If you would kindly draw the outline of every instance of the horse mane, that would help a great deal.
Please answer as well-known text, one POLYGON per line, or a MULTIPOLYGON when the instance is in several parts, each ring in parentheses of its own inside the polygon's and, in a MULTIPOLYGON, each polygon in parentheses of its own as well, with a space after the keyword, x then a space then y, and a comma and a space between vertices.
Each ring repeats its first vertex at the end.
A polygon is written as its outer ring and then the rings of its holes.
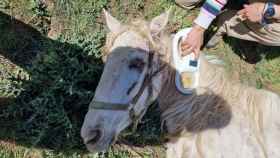
POLYGON ((164 86, 159 96, 159 102, 160 108, 162 112, 161 116, 162 120, 162 123, 166 128, 169 135, 178 135, 185 131, 192 132, 198 132, 210 128, 221 128, 227 125, 231 118, 231 112, 230 107, 225 99, 218 94, 217 95, 218 89, 215 85, 215 83, 219 84, 220 88, 222 88, 221 79, 225 77, 222 72, 216 73, 222 68, 217 65, 210 63, 202 56, 201 61, 202 61, 200 70, 203 77, 202 79, 206 81, 210 81, 212 82, 208 85, 202 81, 200 81, 200 87, 196 89, 196 92, 190 95, 184 95, 179 92, 176 88, 175 83, 175 75, 176 71, 171 67, 169 67, 168 73, 165 74, 166 81, 164 82, 164 86))
POLYGON ((171 39, 169 35, 166 30, 162 31, 159 35, 153 36, 150 29, 149 24, 148 22, 142 19, 136 19, 130 23, 122 26, 122 30, 116 33, 111 33, 113 32, 108 33, 106 39, 106 43, 103 50, 104 50, 102 54, 103 57, 106 57, 110 51, 110 49, 113 45, 113 44, 117 37, 121 35, 123 33, 128 31, 132 31, 137 33, 145 39, 147 39, 150 47, 151 51, 152 52, 159 56, 161 61, 164 61, 164 63, 169 63, 171 62, 170 53, 167 53, 171 51, 171 39))

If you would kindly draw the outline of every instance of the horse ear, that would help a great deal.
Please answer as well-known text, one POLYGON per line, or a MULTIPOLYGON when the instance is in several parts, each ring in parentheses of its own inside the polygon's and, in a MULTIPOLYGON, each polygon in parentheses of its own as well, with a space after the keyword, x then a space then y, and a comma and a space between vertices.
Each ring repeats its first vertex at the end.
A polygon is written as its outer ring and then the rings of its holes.
POLYGON ((103 8, 103 12, 106 20, 106 24, 110 31, 114 33, 119 32, 121 29, 121 23, 108 12, 104 9, 103 8))
POLYGON ((162 31, 166 26, 168 23, 170 14, 171 10, 170 12, 171 9, 170 8, 167 12, 163 13, 160 15, 152 19, 152 20, 150 24, 151 33, 154 35, 156 35, 162 31))

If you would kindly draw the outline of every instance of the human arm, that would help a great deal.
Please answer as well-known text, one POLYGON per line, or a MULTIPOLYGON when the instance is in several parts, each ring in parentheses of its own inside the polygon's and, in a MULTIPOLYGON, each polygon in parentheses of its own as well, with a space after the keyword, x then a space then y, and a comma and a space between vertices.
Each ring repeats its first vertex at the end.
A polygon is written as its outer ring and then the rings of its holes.
POLYGON ((253 3, 248 5, 244 5, 244 8, 239 11, 238 10, 238 14, 243 18, 241 19, 247 19, 252 22, 257 22, 261 23, 263 15, 265 8, 265 3, 261 2, 256 2, 258 3, 253 3))
MULTIPOLYGON (((253 3, 248 5, 244 5, 244 8, 237 13, 244 19, 247 19, 252 22, 257 22, 261 23, 262 19, 263 19, 264 13, 266 9, 266 3, 260 2, 256 3, 253 3)), ((272 17, 273 19, 280 20, 280 5, 276 5, 275 3, 274 7, 275 11, 275 15, 272 17)))
POLYGON ((212 22, 221 11, 224 6, 227 2, 227 0, 206 0, 206 1, 203 5, 198 16, 194 21, 193 27, 188 36, 182 43, 181 47, 183 52, 182 55, 186 55, 190 53, 194 52, 197 57, 199 56, 200 48, 201 47, 203 43, 203 39, 205 30, 209 27, 212 22))
POLYGON ((200 47, 202 46, 204 38, 204 34, 205 30, 204 28, 196 24, 194 24, 191 31, 189 33, 187 38, 183 41, 181 45, 182 55, 184 56, 190 53, 194 53, 196 58, 200 57, 199 56, 200 51, 200 47))

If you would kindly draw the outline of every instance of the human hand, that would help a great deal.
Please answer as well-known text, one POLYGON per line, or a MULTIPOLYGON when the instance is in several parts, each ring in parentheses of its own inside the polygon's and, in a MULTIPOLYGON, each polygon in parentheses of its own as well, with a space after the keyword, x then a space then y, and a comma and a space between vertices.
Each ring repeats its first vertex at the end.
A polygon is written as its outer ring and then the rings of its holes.
POLYGON ((265 3, 264 3, 256 2, 258 3, 253 3, 248 5, 244 5, 244 8, 242 10, 238 11, 238 15, 242 15, 240 16, 244 19, 247 19, 252 22, 257 22, 261 23, 263 15, 264 7, 265 7, 265 3))
POLYGON ((200 53, 200 49, 203 43, 205 29, 201 27, 200 26, 195 24, 189 33, 186 39, 182 42, 181 46, 182 54, 183 56, 187 55, 191 53, 194 53, 196 58, 198 58, 200 53))

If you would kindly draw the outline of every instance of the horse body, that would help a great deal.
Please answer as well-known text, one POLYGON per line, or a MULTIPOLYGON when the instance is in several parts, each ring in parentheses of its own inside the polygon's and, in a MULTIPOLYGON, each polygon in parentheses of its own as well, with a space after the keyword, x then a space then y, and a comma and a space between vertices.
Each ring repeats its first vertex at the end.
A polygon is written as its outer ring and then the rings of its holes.
POLYGON ((173 79, 167 80, 169 86, 165 92, 159 96, 159 104, 162 109, 162 120, 165 122, 168 133, 172 134, 167 146, 167 157, 170 158, 226 158, 259 158, 263 157, 268 158, 279 158, 280 152, 278 146, 280 142, 279 135, 280 137, 280 101, 279 96, 271 92, 264 90, 258 90, 254 88, 245 86, 237 82, 229 80, 226 76, 223 69, 215 65, 210 65, 203 59, 201 74, 204 74, 199 83, 208 89, 203 89, 194 96, 185 97, 175 92, 173 79), (209 71, 204 71, 203 67, 209 71), (164 98, 173 98, 171 100, 164 98), (198 100, 205 101, 202 103, 198 100), (201 104, 209 104, 204 106, 201 104), (198 107, 201 111, 197 110, 198 107))
POLYGON ((105 68, 92 103, 85 119, 81 133, 83 139, 89 150, 94 152, 106 150, 114 141, 121 131, 133 122, 141 119, 151 102, 157 99, 161 110, 162 125, 168 133, 167 158, 196 158, 201 157, 220 158, 258 158, 262 157, 273 158, 280 158, 280 151, 277 147, 280 143, 280 103, 279 96, 271 92, 248 87, 228 79, 222 65, 216 64, 217 59, 210 59, 203 55, 201 57, 201 76, 198 87, 192 95, 183 95, 175 89, 175 71, 171 58, 171 36, 166 34, 164 30, 168 20, 168 12, 155 18, 149 23, 143 21, 134 23, 130 26, 124 26, 106 12, 106 19, 108 27, 111 31, 107 38, 106 46, 107 50, 105 54, 106 60, 105 68), (102 101, 103 109, 98 106, 102 101))

